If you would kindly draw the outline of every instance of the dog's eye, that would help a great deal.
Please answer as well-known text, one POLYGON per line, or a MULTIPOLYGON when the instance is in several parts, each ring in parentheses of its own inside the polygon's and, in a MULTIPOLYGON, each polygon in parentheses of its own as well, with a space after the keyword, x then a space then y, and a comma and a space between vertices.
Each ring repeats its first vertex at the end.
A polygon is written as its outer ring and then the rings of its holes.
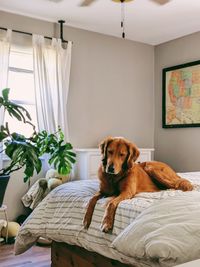
POLYGON ((108 149, 108 154, 112 155, 113 153, 113 151, 109 150, 108 149))

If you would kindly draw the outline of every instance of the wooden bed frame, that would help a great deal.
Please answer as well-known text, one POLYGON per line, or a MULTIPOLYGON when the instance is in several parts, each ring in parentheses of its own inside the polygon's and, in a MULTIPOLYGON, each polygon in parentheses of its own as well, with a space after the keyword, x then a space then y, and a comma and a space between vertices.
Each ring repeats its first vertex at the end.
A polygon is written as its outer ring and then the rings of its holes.
POLYGON ((103 256, 97 253, 88 251, 85 249, 77 246, 71 245, 65 243, 61 243, 53 241, 51 247, 51 267, 133 267, 135 266, 131 265, 124 264, 116 260, 110 259, 103 256))

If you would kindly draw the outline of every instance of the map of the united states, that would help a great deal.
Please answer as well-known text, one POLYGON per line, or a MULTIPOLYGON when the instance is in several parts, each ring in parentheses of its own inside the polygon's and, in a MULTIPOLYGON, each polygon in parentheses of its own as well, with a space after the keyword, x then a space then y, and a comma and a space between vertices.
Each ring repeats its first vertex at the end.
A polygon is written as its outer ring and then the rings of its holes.
POLYGON ((167 85, 166 106, 166 118, 167 124, 187 124, 200 123, 200 67, 196 66, 192 66, 194 67, 183 68, 179 70, 175 70, 167 73, 167 85))

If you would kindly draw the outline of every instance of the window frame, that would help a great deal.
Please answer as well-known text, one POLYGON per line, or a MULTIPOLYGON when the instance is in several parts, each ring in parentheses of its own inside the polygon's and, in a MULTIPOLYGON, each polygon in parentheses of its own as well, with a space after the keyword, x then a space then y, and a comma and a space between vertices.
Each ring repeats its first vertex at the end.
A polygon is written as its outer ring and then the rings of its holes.
MULTIPOLYGON (((35 108, 36 116, 36 117, 32 115, 28 109, 27 109, 31 116, 31 118, 34 118, 33 124, 36 126, 36 130, 38 128, 38 124, 36 108, 36 102, 35 98, 32 98, 32 102, 31 100, 20 100, 20 96, 21 94, 19 92, 19 99, 17 96, 17 99, 12 98, 12 96, 8 98, 12 101, 12 102, 18 105, 25 106, 26 109, 26 106, 31 106, 35 108)), ((8 89, 10 85, 9 86, 10 73, 21 73, 22 75, 31 74, 32 76, 31 78, 33 82, 33 86, 34 84, 34 69, 33 71, 32 67, 28 68, 18 67, 19 66, 15 67, 9 65, 14 65, 12 61, 11 63, 9 60, 8 75, 8 89)), ((12 52, 22 56, 26 56, 24 54, 30 55, 28 54, 30 53, 25 53, 22 51, 21 53, 20 49, 18 50, 14 49, 12 50, 11 48, 10 53, 10 57, 12 54, 12 52)), ((3 153, 3 160, 11 160, 5 155, 7 154, 3 153)), ((2 123, 5 123, 6 119, 6 117, 4 117, 4 122, 2 123)), ((8 114, 8 118, 10 119, 9 115, 8 114)), ((31 135, 31 130, 30 133, 31 135)), ((16 131, 18 131, 17 129, 16 131)), ((32 85, 32 82, 31 83, 32 85)))

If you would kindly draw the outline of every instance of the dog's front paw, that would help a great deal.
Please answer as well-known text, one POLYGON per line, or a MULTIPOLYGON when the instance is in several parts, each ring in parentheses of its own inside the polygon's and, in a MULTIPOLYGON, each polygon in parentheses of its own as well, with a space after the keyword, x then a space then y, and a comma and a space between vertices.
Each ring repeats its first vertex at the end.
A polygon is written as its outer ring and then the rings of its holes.
POLYGON ((101 230, 106 233, 111 232, 113 227, 113 224, 111 220, 108 219, 110 218, 105 217, 102 222, 101 226, 101 230))
POLYGON ((91 221, 86 215, 83 220, 83 224, 85 229, 88 229, 91 223, 91 221))

